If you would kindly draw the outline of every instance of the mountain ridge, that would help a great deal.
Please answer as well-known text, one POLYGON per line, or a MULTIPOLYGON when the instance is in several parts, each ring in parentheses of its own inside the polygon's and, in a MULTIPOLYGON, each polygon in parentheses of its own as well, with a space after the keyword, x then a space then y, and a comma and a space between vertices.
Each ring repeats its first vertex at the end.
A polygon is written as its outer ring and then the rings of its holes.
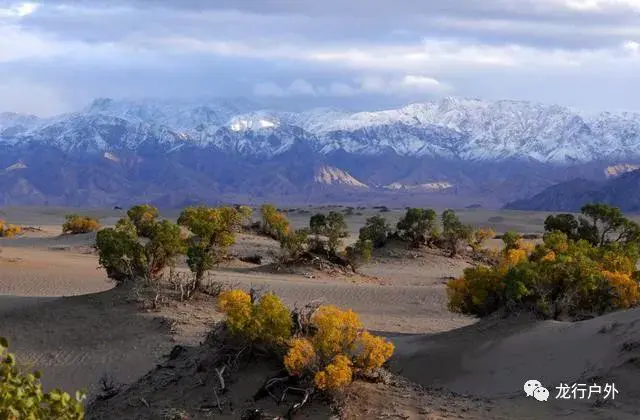
MULTIPOLYGON (((325 108, 296 112, 261 109, 259 104, 222 100, 199 103, 159 101, 132 101, 98 98, 82 111, 48 119, 16 118, 0 119, 0 141, 18 143, 48 139, 63 149, 72 149, 77 141, 71 133, 91 127, 111 125, 128 131, 128 146, 133 150, 151 135, 169 142, 183 145, 187 144, 231 150, 244 155, 271 156, 281 153, 291 145, 294 139, 306 139, 318 153, 327 154, 341 149, 356 154, 383 154, 390 150, 400 155, 415 156, 459 157, 464 160, 498 160, 510 158, 529 159, 555 164, 584 163, 605 157, 613 160, 625 157, 640 157, 640 114, 620 113, 581 114, 564 107, 521 101, 489 101, 449 98, 431 102, 414 103, 397 109, 354 113, 325 108), (257 138, 263 139, 261 144, 255 144, 257 138)), ((96 138, 94 147, 106 152, 109 147, 96 138)))
POLYGON ((640 115, 628 113, 584 116, 564 107, 516 101, 489 101, 448 98, 439 101, 416 103, 395 109, 370 112, 348 112, 329 107, 300 112, 263 108, 263 104, 240 100, 177 101, 97 99, 80 111, 49 118, 0 113, 0 168, 15 168, 0 173, 0 204, 49 203, 99 206, 121 204, 134 199, 178 204, 183 201, 260 200, 274 199, 299 202, 348 201, 406 204, 429 201, 450 205, 481 204, 494 207, 531 196, 551 186, 580 176, 598 182, 607 178, 607 168, 630 168, 640 163, 640 115))

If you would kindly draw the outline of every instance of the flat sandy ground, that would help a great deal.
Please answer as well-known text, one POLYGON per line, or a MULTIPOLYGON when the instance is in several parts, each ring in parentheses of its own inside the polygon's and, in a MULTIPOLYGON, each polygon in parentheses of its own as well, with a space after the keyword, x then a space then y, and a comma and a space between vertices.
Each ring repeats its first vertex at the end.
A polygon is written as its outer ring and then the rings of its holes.
MULTIPOLYGON (((391 338, 397 346, 392 369, 427 389, 397 392, 374 384, 359 384, 346 418, 514 419, 591 418, 614 419, 637 418, 640 407, 638 386, 640 346, 640 313, 635 309, 580 323, 538 322, 527 318, 479 321, 447 311, 445 287, 446 279, 460 275, 469 264, 461 259, 450 259, 431 251, 410 252, 385 248, 362 271, 366 276, 332 275, 314 270, 293 274, 269 272, 247 264, 231 264, 212 271, 213 278, 243 287, 264 287, 280 295, 291 306, 321 301, 355 309, 368 328, 391 338), (558 383, 594 379, 602 382, 616 380, 620 392, 616 400, 603 404, 553 400, 558 383), (539 379, 553 394, 546 404, 523 396, 522 386, 527 379, 539 379)), ((116 290, 98 267, 97 257, 91 251, 94 235, 59 236, 64 210, 2 209, 6 221, 41 228, 20 238, 0 240, 0 335, 6 336, 21 360, 44 371, 45 386, 97 390, 100 377, 107 373, 120 383, 131 383, 154 367, 176 343, 198 343, 211 322, 220 318, 212 307, 177 305, 168 312, 143 312, 130 301, 132 290, 116 290)), ((540 232, 546 214, 471 210, 462 213, 463 220, 501 232, 512 228, 524 232, 540 232)), ((278 245, 271 240, 242 234, 232 249, 233 255, 278 255, 278 245)), ((353 232, 376 211, 369 210, 347 219, 353 232)), ((94 212, 107 224, 113 224, 121 214, 117 211, 94 212)), ((296 224, 303 225, 310 215, 290 215, 296 224)), ((398 217, 402 211, 391 211, 385 217, 398 217)))

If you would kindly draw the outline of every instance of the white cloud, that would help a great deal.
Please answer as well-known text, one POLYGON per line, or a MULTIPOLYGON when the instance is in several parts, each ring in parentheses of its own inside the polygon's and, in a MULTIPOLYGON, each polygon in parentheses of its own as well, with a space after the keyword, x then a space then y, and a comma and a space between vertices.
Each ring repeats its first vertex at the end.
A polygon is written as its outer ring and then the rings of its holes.
POLYGON ((12 5, 8 7, 0 7, 0 18, 21 18, 30 15, 34 13, 39 9, 40 5, 36 3, 28 2, 23 3, 17 3, 12 5))
POLYGON ((348 97, 357 94, 357 90, 351 86, 345 83, 337 82, 332 82, 328 89, 328 96, 344 97, 348 97))
POLYGON ((636 54, 640 52, 640 43, 636 41, 626 41, 623 45, 624 50, 633 54, 636 54))
POLYGON ((313 96, 316 95, 316 90, 313 85, 305 80, 301 79, 295 79, 287 89, 287 92, 291 95, 309 95, 313 96))
POLYGON ((303 79, 296 79, 287 87, 283 87, 271 82, 261 83, 254 86, 254 94, 261 96, 281 97, 288 96, 314 96, 337 97, 348 97, 363 93, 371 93, 385 95, 409 95, 426 93, 437 94, 450 90, 450 87, 431 77, 420 75, 406 75, 401 77, 368 76, 356 80, 351 84, 343 82, 333 82, 326 86, 319 85, 315 86, 303 79))
POLYGON ((589 12, 594 11, 604 11, 608 9, 625 9, 640 10, 640 0, 564 0, 562 1, 568 8, 580 11, 585 11, 589 12))
POLYGON ((401 77, 389 78, 378 76, 374 76, 366 77, 360 80, 360 89, 364 92, 391 95, 408 95, 428 93, 433 94, 439 94, 451 90, 451 87, 431 77, 420 75, 406 75, 401 77))
POLYGON ((287 92, 283 88, 272 82, 267 82, 265 83, 260 83, 255 85, 253 89, 254 95, 262 97, 282 97, 287 96, 287 92))

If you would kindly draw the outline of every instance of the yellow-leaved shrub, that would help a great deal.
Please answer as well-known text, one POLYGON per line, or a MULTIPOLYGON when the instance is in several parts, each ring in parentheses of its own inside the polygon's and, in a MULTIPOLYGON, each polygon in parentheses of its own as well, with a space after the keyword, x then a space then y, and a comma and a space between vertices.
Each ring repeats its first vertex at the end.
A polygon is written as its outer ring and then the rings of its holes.
POLYGON ((232 333, 241 333, 246 332, 251 321, 252 313, 252 307, 251 298, 248 293, 241 290, 229 290, 220 294, 218 298, 218 310, 226 315, 226 324, 232 333))
POLYGON ((366 371, 370 371, 380 367, 392 356, 394 349, 394 345, 383 338, 374 335, 365 330, 360 336, 357 343, 357 351, 355 359, 355 365, 360 368, 366 371))
MULTIPOLYGON (((636 267, 640 253, 640 241, 594 243, 580 239, 570 239, 565 232, 552 231, 545 234, 543 243, 533 248, 533 243, 523 241, 514 233, 507 234, 501 260, 493 266, 479 266, 466 269, 462 277, 447 283, 448 305, 450 310, 470 315, 485 316, 501 309, 508 311, 531 310, 546 318, 563 319, 574 317, 581 317, 585 314, 602 314, 613 310, 624 309, 640 305, 640 272, 636 267)), ((626 235, 632 235, 634 231, 630 230, 626 235)))
POLYGON ((322 305, 313 316, 311 321, 316 329, 313 339, 315 346, 317 350, 323 358, 329 359, 338 354, 342 353, 351 352, 358 336, 359 332, 363 327, 361 322, 357 314, 350 310, 344 311, 333 305, 322 305))
POLYGON ((268 293, 260 298, 257 303, 253 305, 252 315, 250 325, 250 335, 253 340, 258 340, 274 344, 284 344, 291 335, 292 323, 291 314, 289 310, 276 295, 272 293, 268 293))
POLYGON ((344 310, 332 305, 324 305, 319 307, 309 319, 309 328, 302 328, 306 332, 292 338, 293 319, 292 314, 276 295, 269 293, 254 302, 249 294, 241 290, 231 290, 220 293, 217 308, 226 315, 226 324, 230 332, 251 342, 265 344, 278 353, 286 346, 286 353, 283 360, 284 366, 290 375, 313 383, 318 389, 331 392, 339 390, 350 383, 356 373, 369 373, 383 366, 392 356, 394 349, 393 344, 364 330, 363 325, 356 313, 350 310, 344 310))
POLYGON ((101 227, 98 220, 94 218, 74 214, 70 214, 65 217, 65 221, 62 228, 64 234, 78 234, 87 233, 91 232, 98 231, 101 227))
POLYGON ((350 310, 344 310, 332 305, 324 305, 319 308, 311 318, 311 322, 314 332, 308 337, 296 338, 290 341, 289 350, 285 358, 285 366, 291 375, 303 377, 312 374, 314 383, 319 389, 330 392, 339 390, 350 383, 355 373, 368 373, 383 366, 393 355, 394 345, 383 338, 374 335, 363 329, 362 323, 356 313, 350 310))
POLYGON ((638 285, 638 282, 631 278, 630 274, 617 272, 603 271, 603 276, 614 293, 613 302, 616 307, 622 309, 627 309, 640 303, 640 289, 638 285))
POLYGON ((305 370, 316 363, 316 359, 317 355, 313 343, 307 338, 293 338, 289 344, 289 350, 284 358, 284 364, 287 370, 291 375, 298 376, 302 375, 305 370))
POLYGON ((218 310, 226 314, 226 324, 232 333, 243 336, 251 341, 261 342, 271 345, 285 344, 291 335, 292 323, 291 314, 289 310, 276 295, 269 293, 263 296, 256 302, 252 302, 249 294, 241 290, 231 290, 221 293, 218 299, 218 310))
POLYGON ((343 388, 352 382, 353 377, 352 362, 346 355, 341 354, 336 356, 332 362, 327 365, 324 369, 316 373, 314 379, 314 383, 318 389, 325 391, 337 391, 343 388))
POLYGON ((5 237, 9 238, 14 237, 21 234, 23 229, 19 226, 14 225, 10 224, 5 224, 4 221, 0 220, 0 237, 5 237))

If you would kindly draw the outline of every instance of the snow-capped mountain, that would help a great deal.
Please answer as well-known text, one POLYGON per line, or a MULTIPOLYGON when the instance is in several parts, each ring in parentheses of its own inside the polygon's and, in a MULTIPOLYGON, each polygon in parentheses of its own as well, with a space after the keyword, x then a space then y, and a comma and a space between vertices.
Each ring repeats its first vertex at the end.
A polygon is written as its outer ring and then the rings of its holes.
POLYGON ((151 197, 171 193, 171 203, 179 196, 217 198, 222 194, 263 195, 276 193, 286 197, 311 197, 319 192, 310 185, 331 185, 330 195, 344 187, 351 194, 405 194, 419 200, 420 194, 467 197, 475 203, 483 200, 494 205, 534 194, 551 185, 579 176, 594 180, 606 177, 608 167, 633 167, 640 163, 640 114, 624 113, 583 114, 565 107, 525 102, 447 98, 433 102, 415 103, 396 109, 355 113, 328 107, 299 112, 271 109, 247 100, 118 100, 99 98, 78 112, 47 118, 11 113, 0 114, 0 168, 7 168, 21 161, 21 169, 0 174, 0 203, 33 202, 32 196, 64 204, 119 202, 125 197, 151 197), (54 180, 65 187, 48 188, 54 180), (413 188, 413 186, 447 186, 443 188, 413 188))
POLYGON ((402 108, 382 111, 353 113, 327 108, 323 108, 297 113, 274 110, 257 110, 257 105, 247 101, 220 100, 197 103, 182 101, 135 101, 99 99, 80 112, 47 120, 13 114, 0 114, 0 141, 16 143, 34 141, 42 141, 65 150, 87 150, 106 151, 122 147, 132 150, 155 143, 172 147, 189 145, 218 148, 225 151, 254 156, 274 156, 285 152, 298 140, 307 141, 312 149, 326 155, 338 151, 358 154, 377 155, 392 152, 402 156, 454 158, 465 160, 498 160, 516 158, 535 160, 540 162, 567 164, 605 159, 635 158, 640 155, 640 114, 623 113, 619 114, 604 113, 587 117, 563 107, 516 101, 488 101, 446 98, 440 101, 411 104, 402 108))

